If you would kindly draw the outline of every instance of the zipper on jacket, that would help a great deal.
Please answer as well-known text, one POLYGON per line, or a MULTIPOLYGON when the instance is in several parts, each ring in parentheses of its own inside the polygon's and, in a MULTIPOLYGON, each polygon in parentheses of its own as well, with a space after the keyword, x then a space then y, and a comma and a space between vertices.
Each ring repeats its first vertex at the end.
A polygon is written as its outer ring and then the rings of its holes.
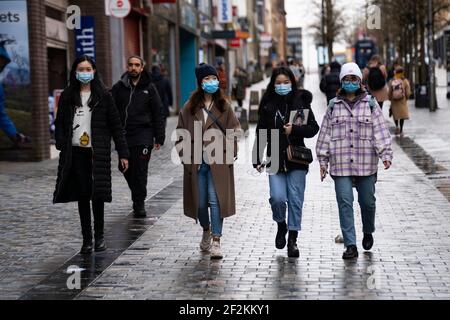
POLYGON ((128 104, 125 109, 125 113, 126 114, 125 116, 124 127, 124 131, 125 135, 127 133, 126 129, 128 116, 128 109, 131 103, 132 97, 135 90, 135 86, 134 88, 130 83, 131 87, 131 90, 129 98, 129 100, 128 104))

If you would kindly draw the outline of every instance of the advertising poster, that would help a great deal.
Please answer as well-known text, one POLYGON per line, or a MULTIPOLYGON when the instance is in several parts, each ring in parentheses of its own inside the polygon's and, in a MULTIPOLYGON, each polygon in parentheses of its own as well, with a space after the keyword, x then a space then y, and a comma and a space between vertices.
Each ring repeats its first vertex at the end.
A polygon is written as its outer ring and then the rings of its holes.
POLYGON ((11 142, 7 133, 14 132, 13 126, 18 131, 25 134, 29 134, 28 130, 31 119, 30 87, 30 70, 28 28, 27 5, 25 0, 17 0, 13 1, 0 1, 0 59, 3 69, 0 74, 0 105, 2 117, 2 127, 0 131, 0 148, 11 146, 11 142))

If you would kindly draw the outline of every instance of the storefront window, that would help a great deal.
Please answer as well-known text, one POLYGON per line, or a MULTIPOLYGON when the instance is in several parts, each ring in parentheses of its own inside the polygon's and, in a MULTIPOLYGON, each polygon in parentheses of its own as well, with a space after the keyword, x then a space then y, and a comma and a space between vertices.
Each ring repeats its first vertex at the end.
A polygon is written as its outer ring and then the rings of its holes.
POLYGON ((170 60, 171 47, 170 38, 171 40, 169 24, 165 19, 155 16, 154 16, 152 20, 152 30, 153 58, 153 64, 157 64, 161 66, 162 70, 166 76, 170 78, 171 70, 174 66, 171 65, 170 60))

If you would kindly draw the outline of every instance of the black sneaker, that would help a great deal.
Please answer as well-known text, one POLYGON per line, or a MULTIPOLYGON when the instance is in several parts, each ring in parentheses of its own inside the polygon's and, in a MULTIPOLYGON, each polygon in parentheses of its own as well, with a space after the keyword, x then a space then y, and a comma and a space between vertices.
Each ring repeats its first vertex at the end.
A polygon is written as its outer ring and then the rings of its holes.
POLYGON ((140 202, 136 202, 133 204, 133 208, 135 217, 146 217, 147 214, 146 213, 144 202, 145 201, 138 201, 140 202))
POLYGON ((345 259, 350 259, 357 258, 358 256, 358 251, 356 245, 351 245, 347 247, 345 252, 343 254, 342 258, 345 259))
POLYGON ((370 250, 372 248, 374 241, 372 234, 368 234, 364 233, 364 236, 362 242, 363 248, 366 250, 370 250))
POLYGON ((275 244, 275 245, 277 249, 281 249, 285 248, 286 244, 286 235, 288 231, 287 227, 286 222, 282 221, 284 222, 278 222, 278 230, 276 235, 275 244))

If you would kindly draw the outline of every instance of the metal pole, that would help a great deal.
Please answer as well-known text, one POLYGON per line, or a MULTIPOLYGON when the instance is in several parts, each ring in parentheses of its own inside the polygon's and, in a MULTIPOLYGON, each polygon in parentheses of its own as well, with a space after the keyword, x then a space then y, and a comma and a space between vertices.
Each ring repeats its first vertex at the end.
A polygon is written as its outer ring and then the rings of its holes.
POLYGON ((430 111, 432 112, 436 111, 437 107, 435 97, 435 83, 434 54, 433 31, 433 5, 432 0, 428 0, 428 45, 429 70, 429 102, 430 100, 429 107, 430 111))
POLYGON ((323 50, 322 54, 323 58, 323 64, 325 65, 326 56, 325 55, 326 40, 325 37, 325 0, 322 0, 321 3, 321 25, 322 43, 322 50, 323 50))

